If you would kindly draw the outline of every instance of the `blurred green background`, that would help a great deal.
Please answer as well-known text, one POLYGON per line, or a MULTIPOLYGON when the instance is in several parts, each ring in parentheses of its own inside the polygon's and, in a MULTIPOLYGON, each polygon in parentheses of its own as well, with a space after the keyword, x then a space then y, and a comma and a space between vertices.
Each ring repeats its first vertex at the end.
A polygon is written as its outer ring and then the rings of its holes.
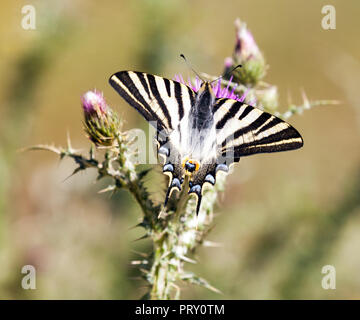
MULTIPOLYGON (((0 19, 0 268, 0 298, 20 299, 137 299, 145 293, 144 282, 137 280, 138 270, 129 265, 130 260, 137 257, 133 250, 148 252, 152 246, 149 240, 131 242, 143 234, 142 230, 127 230, 139 221, 141 212, 132 198, 124 190, 111 197, 97 193, 106 182, 94 183, 95 173, 91 171, 79 174, 63 182, 75 167, 69 160, 60 162, 56 156, 45 152, 29 153, 17 152, 24 147, 41 143, 66 144, 66 132, 70 134, 73 146, 87 152, 89 143, 83 133, 80 97, 85 91, 95 88, 102 90, 109 104, 126 120, 125 128, 146 127, 145 121, 120 98, 107 82, 112 73, 125 69, 146 71, 172 78, 175 73, 191 75, 178 54, 184 53, 197 70, 216 75, 222 74, 224 58, 232 54, 235 38, 233 22, 237 16, 247 23, 270 66, 265 81, 278 86, 283 112, 290 101, 300 104, 302 87, 310 99, 333 99, 342 101, 340 105, 319 107, 289 120, 303 134, 305 147, 298 151, 269 155, 260 155, 243 159, 228 178, 226 190, 219 199, 215 227, 207 239, 222 243, 222 248, 201 248, 194 253, 199 264, 188 267, 207 279, 225 294, 219 295, 203 289, 181 284, 183 298, 206 299, 314 299, 356 299, 360 298, 360 140, 360 43, 358 39, 360 24, 360 1, 339 1, 251 0, 212 1, 141 0, 131 1, 8 1, 1 2, 0 19), (37 290, 21 289, 21 267, 28 264, 37 268, 37 290), (321 25, 321 7, 330 3, 336 7, 336 30, 322 30, 321 25), (36 30, 24 30, 21 26, 21 8, 28 3, 36 8, 36 30), (329 264, 336 267, 336 290, 323 290, 321 268, 329 264)), ((152 186, 150 178, 149 187, 159 191, 159 187, 152 186)))

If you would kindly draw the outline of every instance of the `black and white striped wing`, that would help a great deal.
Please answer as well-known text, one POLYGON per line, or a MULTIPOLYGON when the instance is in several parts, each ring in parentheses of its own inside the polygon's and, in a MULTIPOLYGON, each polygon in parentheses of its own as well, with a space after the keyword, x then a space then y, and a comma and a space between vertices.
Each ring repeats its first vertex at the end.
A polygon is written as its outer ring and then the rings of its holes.
POLYGON ((303 141, 301 136, 297 130, 281 119, 250 105, 230 99, 218 99, 213 109, 216 126, 217 136, 217 142, 222 157, 227 159, 231 158, 235 161, 238 161, 240 157, 260 153, 267 153, 284 151, 297 149, 303 146, 303 141))
POLYGON ((158 131, 170 132, 177 127, 181 120, 189 111, 194 103, 195 93, 192 89, 178 82, 161 77, 145 73, 132 71, 122 71, 112 75, 109 80, 112 87, 133 107, 149 122, 157 127, 158 131))

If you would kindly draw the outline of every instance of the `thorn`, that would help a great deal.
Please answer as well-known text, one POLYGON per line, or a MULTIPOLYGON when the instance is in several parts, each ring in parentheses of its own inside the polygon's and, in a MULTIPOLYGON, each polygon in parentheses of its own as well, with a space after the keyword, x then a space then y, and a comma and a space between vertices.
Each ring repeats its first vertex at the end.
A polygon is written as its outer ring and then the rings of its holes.
MULTIPOLYGON (((128 231, 134 229, 138 227, 145 227, 144 223, 142 222, 139 223, 134 226, 130 227, 127 229, 128 231)), ((134 241, 136 241, 135 239, 134 241)))
POLYGON ((208 283, 205 279, 198 277, 195 275, 191 273, 189 274, 184 275, 180 278, 184 281, 186 281, 190 283, 199 285, 204 287, 214 292, 221 294, 223 294, 222 292, 208 283))
POLYGON ((149 271, 143 268, 139 268, 139 270, 143 273, 147 275, 149 272, 149 271))
POLYGON ((81 152, 81 149, 73 149, 72 145, 71 144, 70 134, 68 130, 67 132, 67 152, 71 154, 73 154, 77 152, 81 152))
POLYGON ((180 296, 180 291, 181 291, 180 287, 175 284, 171 282, 170 281, 170 285, 175 288, 176 292, 174 299, 177 300, 179 300, 180 296))
POLYGON ((178 256, 181 257, 179 258, 185 261, 190 263, 197 264, 197 261, 182 255, 178 256))
POLYGON ((207 288, 212 291, 219 294, 223 295, 224 293, 218 289, 210 285, 208 285, 207 288))
POLYGON ((96 181, 93 182, 95 183, 100 180, 104 177, 106 176, 102 173, 99 173, 97 177, 96 176, 96 181))
POLYGON ((203 246, 208 247, 223 247, 223 244, 211 241, 206 240, 204 241, 203 242, 203 246))
POLYGON ((340 100, 329 100, 331 101, 327 101, 327 104, 337 105, 342 103, 342 101, 340 100))
POLYGON ((71 144, 70 134, 68 130, 67 131, 67 146, 69 151, 72 152, 73 150, 71 144))
POLYGON ((291 106, 292 104, 292 98, 289 90, 287 90, 287 95, 288 105, 291 106))
MULTIPOLYGON (((151 285, 144 285, 137 287, 140 289, 147 288, 145 289, 150 289, 151 287, 151 285)), ((147 300, 149 300, 148 298, 147 300)))
POLYGON ((302 96, 304 103, 304 109, 310 109, 311 107, 310 103, 308 99, 304 90, 305 89, 300 90, 302 91, 302 96))
POLYGON ((158 219, 162 218, 163 219, 167 216, 166 209, 166 208, 164 205, 160 212, 158 216, 158 219))
POLYGON ((141 281, 139 280, 144 281, 145 280, 144 277, 129 277, 128 279, 137 281, 141 281))
POLYGON ((39 144, 41 145, 37 145, 30 147, 23 148, 17 151, 19 152, 32 151, 41 150, 50 151, 55 153, 61 155, 62 151, 54 146, 48 145, 43 145, 39 144))
POLYGON ((62 181, 62 183, 63 183, 73 176, 80 171, 84 169, 80 167, 79 167, 75 169, 72 174, 71 174, 62 181))
POLYGON ((170 255, 170 253, 172 252, 168 251, 164 253, 163 254, 160 258, 160 260, 162 260, 169 255, 170 255))
POLYGON ((140 257, 148 258, 149 255, 146 253, 141 252, 134 250, 129 250, 132 252, 136 254, 142 256, 140 257))
POLYGON ((148 264, 148 261, 146 260, 134 260, 129 263, 134 266, 135 265, 144 265, 148 264))
POLYGON ((136 242, 147 238, 149 237, 146 233, 145 235, 132 241, 132 242, 136 242))
POLYGON ((109 195, 109 199, 111 199, 115 194, 117 190, 118 189, 114 189, 109 195))
POLYGON ((113 191, 117 188, 116 187, 115 185, 109 185, 109 186, 97 192, 99 193, 99 194, 111 191, 113 191))
POLYGON ((143 281, 144 279, 144 278, 140 276, 136 276, 132 277, 129 277, 130 281, 131 280, 141 281, 139 280, 143 281))
POLYGON ((127 142, 128 147, 129 146, 135 143, 138 139, 138 137, 136 136, 132 138, 127 142))
POLYGON ((89 155, 89 156, 91 160, 95 159, 95 149, 93 143, 90 148, 89 155))

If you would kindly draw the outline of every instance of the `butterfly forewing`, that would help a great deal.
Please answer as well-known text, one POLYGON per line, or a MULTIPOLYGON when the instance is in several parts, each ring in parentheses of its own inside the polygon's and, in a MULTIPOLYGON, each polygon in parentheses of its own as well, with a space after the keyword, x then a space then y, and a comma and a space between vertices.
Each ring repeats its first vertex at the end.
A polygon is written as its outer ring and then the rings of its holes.
POLYGON ((130 71, 121 71, 111 76, 109 81, 116 91, 149 122, 156 123, 158 131, 162 130, 169 132, 176 128, 185 115, 189 112, 195 97, 194 91, 188 87, 175 81, 146 73, 130 71))
POLYGON ((188 126, 186 120, 195 100, 195 92, 190 88, 178 82, 146 73, 130 71, 121 71, 111 76, 109 81, 116 91, 150 123, 156 126, 157 132, 158 151, 160 155, 164 156, 163 172, 169 176, 169 184, 165 199, 166 204, 173 190, 180 190, 185 172, 182 163, 181 140, 185 141, 188 126))
POLYGON ((303 141, 300 134, 290 125, 281 119, 259 109, 241 102, 229 99, 219 99, 214 106, 214 116, 217 132, 217 143, 222 156, 228 158, 226 155, 230 154, 236 162, 240 157, 260 153, 267 153, 291 150, 302 147, 303 141))

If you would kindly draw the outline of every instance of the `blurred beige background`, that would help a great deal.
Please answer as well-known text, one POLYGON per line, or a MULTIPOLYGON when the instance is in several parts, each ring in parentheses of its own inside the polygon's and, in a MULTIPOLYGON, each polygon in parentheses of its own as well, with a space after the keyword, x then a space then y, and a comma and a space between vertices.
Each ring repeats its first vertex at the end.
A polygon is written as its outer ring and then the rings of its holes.
POLYGON ((135 280, 139 273, 128 265, 134 255, 132 250, 149 251, 151 242, 130 242, 143 234, 141 230, 127 230, 140 219, 140 211, 131 197, 124 191, 112 197, 97 193, 106 182, 94 183, 94 172, 81 173, 63 182, 75 167, 71 161, 60 162, 55 155, 43 152, 19 153, 19 149, 33 144, 46 143, 65 145, 67 131, 70 135, 73 146, 87 152, 89 144, 83 133, 80 95, 93 88, 103 91, 108 103, 126 119, 125 128, 145 127, 145 121, 120 98, 107 82, 112 73, 125 69, 145 71, 172 78, 175 73, 191 75, 178 54, 184 53, 197 70, 215 75, 222 74, 224 57, 231 55, 235 39, 233 22, 237 16, 247 23, 270 66, 265 80, 279 87, 282 110, 286 110, 289 100, 298 104, 302 103, 301 90, 305 91, 310 100, 323 99, 341 100, 341 105, 322 106, 293 117, 289 121, 302 133, 305 143, 304 148, 295 152, 250 157, 242 160, 228 179, 226 191, 219 200, 215 227, 207 239, 223 243, 221 248, 202 248, 195 253, 199 264, 188 267, 206 278, 225 294, 219 295, 200 288, 183 285, 183 298, 211 299, 314 299, 360 299, 360 257, 358 253, 360 245, 360 101, 358 88, 360 83, 359 1, 234 0, 221 2, 160 0, 112 1, 54 1, 2 1, 0 13, 0 130, 0 298, 83 299, 137 299, 144 293, 143 282, 135 280), (37 290, 21 289, 21 267, 27 263, 37 267, 37 290), (21 28, 21 7, 31 3, 36 9, 37 30, 27 31, 21 28), (321 286, 321 268, 328 264, 336 266, 337 275, 336 290, 324 290, 321 286), (336 7, 336 30, 322 30, 321 25, 321 7, 330 3, 336 7))

